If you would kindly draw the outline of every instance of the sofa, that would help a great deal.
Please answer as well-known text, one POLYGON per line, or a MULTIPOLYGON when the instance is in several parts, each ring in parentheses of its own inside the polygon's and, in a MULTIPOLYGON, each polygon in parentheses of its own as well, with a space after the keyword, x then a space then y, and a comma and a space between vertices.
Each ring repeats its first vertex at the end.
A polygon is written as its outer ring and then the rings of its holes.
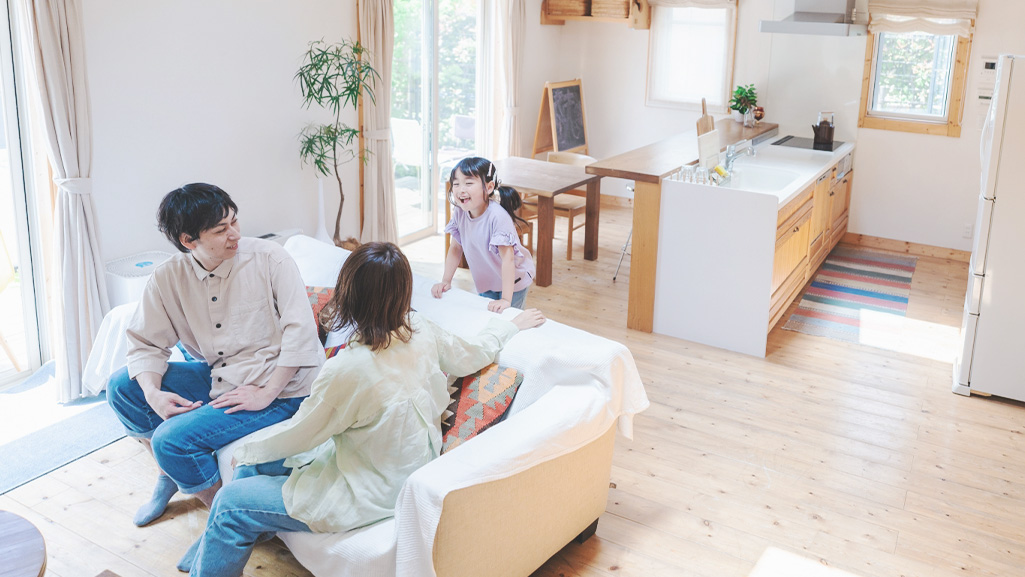
MULTIPOLYGON (((599 516, 605 511, 616 432, 632 439, 632 417, 649 405, 632 355, 623 345, 550 320, 542 326, 516 335, 501 352, 497 362, 520 371, 525 377, 504 420, 416 471, 401 489, 394 518, 345 533, 282 533, 278 534, 299 561, 317 577, 456 576, 527 576, 572 540, 592 534, 599 516)), ((453 333, 472 337, 492 317, 482 297, 456 289, 435 300, 429 290, 437 280, 414 275, 413 308, 453 333)), ((347 251, 301 235, 289 238, 284 246, 296 261, 307 286, 333 287, 347 251)), ((224 481, 231 479, 231 455, 236 442, 219 451, 219 463, 224 481)), ((510 308, 502 314, 511 319, 518 311, 510 308)))

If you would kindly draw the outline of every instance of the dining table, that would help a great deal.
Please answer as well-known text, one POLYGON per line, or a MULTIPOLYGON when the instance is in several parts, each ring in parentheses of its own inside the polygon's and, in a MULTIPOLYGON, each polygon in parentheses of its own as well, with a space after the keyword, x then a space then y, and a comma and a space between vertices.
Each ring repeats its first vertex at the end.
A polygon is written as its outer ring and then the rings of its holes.
POLYGON ((586 187, 584 259, 597 260, 600 201, 600 175, 587 173, 583 166, 556 163, 521 157, 508 157, 495 162, 500 183, 515 188, 521 195, 532 194, 537 196, 537 230, 535 244, 536 286, 545 287, 552 285, 552 265, 553 253, 552 246, 555 226, 554 197, 582 187, 586 187))

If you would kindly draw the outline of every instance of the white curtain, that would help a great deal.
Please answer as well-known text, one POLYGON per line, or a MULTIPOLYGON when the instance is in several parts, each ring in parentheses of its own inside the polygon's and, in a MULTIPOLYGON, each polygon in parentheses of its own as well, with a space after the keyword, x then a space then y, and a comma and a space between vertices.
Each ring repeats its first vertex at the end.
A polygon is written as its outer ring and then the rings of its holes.
POLYGON ((477 109, 477 132, 478 152, 485 157, 495 160, 520 155, 519 116, 519 80, 522 74, 523 49, 525 41, 526 15, 525 0, 487 0, 481 4, 481 16, 483 35, 479 44, 477 67, 478 82, 481 88, 477 109))
POLYGON ((359 21, 361 42, 369 51, 370 62, 379 75, 375 82, 374 100, 365 97, 363 117, 364 133, 370 153, 369 160, 364 171, 364 222, 361 238, 361 242, 382 241, 398 243, 392 156, 390 117, 391 110, 390 102, 392 62, 394 46, 393 0, 359 0, 359 21))
POLYGON ((495 12, 501 15, 505 21, 504 25, 499 23, 498 30, 500 38, 498 43, 501 47, 502 73, 504 106, 502 110, 502 123, 497 144, 496 158, 503 158, 511 156, 518 156, 520 152, 519 116, 519 82, 522 72, 523 49, 525 40, 526 12, 524 0, 497 0, 499 9, 495 12))
POLYGON ((56 279, 60 288, 56 329, 56 372, 59 402, 67 402, 83 396, 82 373, 93 341, 109 305, 97 239, 90 175, 91 163, 91 131, 85 72, 80 9, 77 0, 25 0, 25 19, 47 137, 48 154, 58 189, 56 202, 55 231, 56 279))
POLYGON ((938 35, 950 35, 969 36, 972 32, 973 21, 976 17, 978 0, 870 0, 868 4, 870 19, 869 30, 874 33, 883 32, 925 32, 938 35))

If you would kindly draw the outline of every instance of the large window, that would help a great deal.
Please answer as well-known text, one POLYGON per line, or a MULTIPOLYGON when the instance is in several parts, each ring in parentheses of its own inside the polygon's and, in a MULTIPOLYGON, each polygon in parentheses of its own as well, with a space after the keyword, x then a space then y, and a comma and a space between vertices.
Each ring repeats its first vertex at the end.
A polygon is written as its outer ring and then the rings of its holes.
POLYGON ((705 99, 712 112, 726 112, 732 74, 736 27, 736 9, 733 4, 720 8, 707 8, 656 6, 652 15, 648 65, 647 101, 649 105, 691 108, 705 99))
POLYGON ((394 3, 395 25, 395 46, 392 75, 392 119, 394 174, 399 236, 402 244, 436 233, 439 201, 443 201, 444 181, 455 162, 474 153, 476 146, 478 4, 473 0, 398 0, 394 3))
POLYGON ((916 31, 903 32, 881 32, 869 35, 859 126, 870 128, 955 136, 959 136, 970 40, 964 37, 916 31))

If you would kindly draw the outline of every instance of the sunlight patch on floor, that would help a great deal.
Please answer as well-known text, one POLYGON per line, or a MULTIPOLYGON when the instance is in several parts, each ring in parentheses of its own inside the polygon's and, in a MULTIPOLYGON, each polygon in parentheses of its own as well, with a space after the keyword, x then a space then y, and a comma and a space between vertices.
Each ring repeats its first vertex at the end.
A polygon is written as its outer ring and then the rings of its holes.
POLYGON ((96 406, 96 399, 87 399, 62 405, 58 403, 55 388, 55 382, 52 378, 45 383, 25 391, 0 394, 0 445, 10 442, 47 427, 96 406))
POLYGON ((860 313, 860 325, 859 343, 887 350, 914 355, 920 357, 942 362, 952 363, 957 352, 960 342, 960 327, 952 326, 863 309, 860 313))
POLYGON ((763 553, 749 577, 859 577, 858 575, 825 565, 823 561, 806 557, 773 547, 768 547, 763 553))

